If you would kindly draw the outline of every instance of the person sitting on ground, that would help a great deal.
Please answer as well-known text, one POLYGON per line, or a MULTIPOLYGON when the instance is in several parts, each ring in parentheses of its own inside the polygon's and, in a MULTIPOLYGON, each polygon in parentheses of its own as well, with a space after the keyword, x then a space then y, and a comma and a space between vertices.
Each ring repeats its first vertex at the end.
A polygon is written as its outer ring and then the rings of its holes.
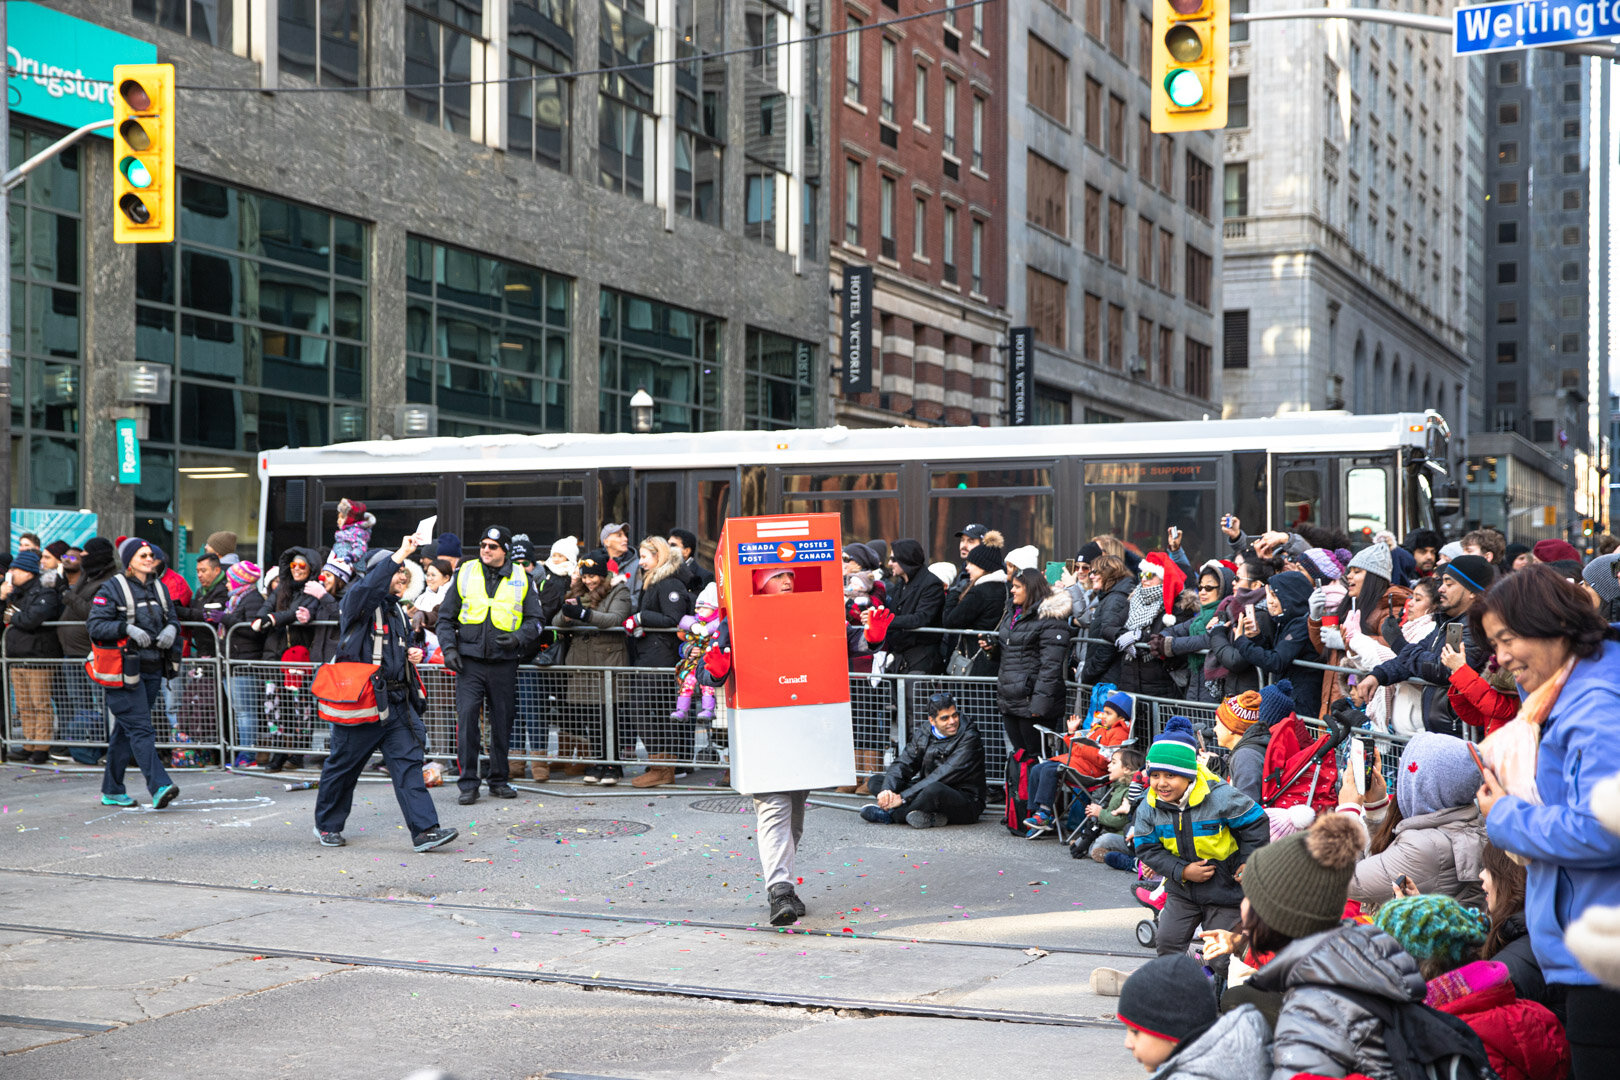
POLYGON ((1145 766, 1145 754, 1132 747, 1120 747, 1115 750, 1108 766, 1109 787, 1086 805, 1085 813, 1101 826, 1102 831, 1085 852, 1095 861, 1123 871, 1132 870, 1134 862, 1130 855, 1130 838, 1128 834, 1134 809, 1140 798, 1140 792, 1135 791, 1137 773, 1145 766))
POLYGON ((1375 922, 1418 961, 1420 973, 1427 979, 1426 1004, 1465 1021, 1483 1043, 1493 1069, 1504 1080, 1565 1080, 1570 1071, 1570 1045, 1559 1020, 1546 1006, 1519 998, 1506 964, 1476 958, 1487 937, 1488 917, 1443 895, 1426 894, 1395 899, 1381 908, 1375 922))
POLYGON ((1198 961, 1186 953, 1156 957, 1133 972, 1124 982, 1115 1014, 1126 1029, 1125 1046, 1155 1080, 1265 1076, 1271 1067, 1270 1027, 1253 1005, 1221 1015, 1218 1010, 1214 989, 1198 961))
POLYGON ((1133 705, 1131 695, 1118 691, 1110 695, 1089 732, 1081 736, 1082 716, 1073 713, 1067 720, 1068 734, 1063 737, 1065 748, 1063 753, 1032 765, 1029 777, 1031 816, 1024 821, 1030 840, 1053 830, 1054 800, 1065 769, 1072 770, 1078 777, 1082 786, 1097 786, 1105 776, 1112 778, 1109 768, 1109 755, 1128 738, 1133 705))
POLYGON ((919 727, 889 769, 866 780, 877 801, 862 808, 861 817, 869 822, 888 825, 901 821, 917 829, 976 823, 987 801, 982 741, 974 725, 964 722, 953 694, 944 691, 934 694, 928 701, 929 723, 919 727))

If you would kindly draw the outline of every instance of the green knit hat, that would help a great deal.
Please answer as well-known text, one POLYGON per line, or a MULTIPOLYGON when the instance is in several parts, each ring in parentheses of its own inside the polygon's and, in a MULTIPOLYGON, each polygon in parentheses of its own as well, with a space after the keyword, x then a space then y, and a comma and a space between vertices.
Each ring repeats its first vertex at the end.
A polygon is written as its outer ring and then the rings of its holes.
POLYGON ((1271 928, 1295 940, 1333 928, 1341 921, 1355 867, 1366 842, 1366 833, 1359 820, 1349 814, 1325 813, 1308 828, 1259 848, 1250 856, 1243 877, 1243 890, 1252 910, 1271 928))
POLYGON ((1440 894, 1423 894, 1394 900, 1380 907, 1375 920, 1378 927, 1397 940, 1406 951, 1421 963, 1431 959, 1443 963, 1448 969, 1460 966, 1474 955, 1486 939, 1489 923, 1488 917, 1459 903, 1456 899, 1440 894))
POLYGON ((1150 746, 1146 758, 1146 771, 1150 774, 1155 771, 1166 772, 1192 779, 1197 778, 1197 754, 1193 746, 1186 742, 1171 738, 1161 737, 1150 746))

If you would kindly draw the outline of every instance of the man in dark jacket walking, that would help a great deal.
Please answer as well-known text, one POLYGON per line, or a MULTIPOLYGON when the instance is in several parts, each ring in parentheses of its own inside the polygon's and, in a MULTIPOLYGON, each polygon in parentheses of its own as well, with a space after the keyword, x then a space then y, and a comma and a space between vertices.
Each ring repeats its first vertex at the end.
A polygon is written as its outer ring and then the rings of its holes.
POLYGON ((889 769, 870 778, 867 785, 878 801, 861 809, 862 818, 873 823, 891 824, 902 820, 915 829, 971 824, 979 818, 987 799, 982 742, 975 727, 963 720, 953 695, 942 691, 929 698, 929 724, 920 727, 889 769))
MULTIPOLYGON (((42 581, 40 553, 25 549, 13 561, 0 595, 4 604, 5 626, 5 656, 11 660, 59 660, 62 654, 54 628, 44 625, 59 618, 63 607, 59 589, 42 581)), ((49 746, 54 730, 50 689, 55 664, 31 665, 12 663, 10 667, 13 693, 25 741, 23 748, 32 764, 46 764, 50 759, 49 746)))
POLYGON ((475 804, 479 794, 480 716, 488 714, 490 731, 488 782, 490 794, 501 799, 517 797, 509 782, 509 750, 516 705, 518 663, 538 637, 542 627, 539 599, 528 575, 510 561, 512 534, 504 526, 487 527, 479 541, 479 560, 464 560, 438 608, 437 631, 446 667, 457 675, 456 684, 459 805, 475 804))
MULTIPOLYGON (((888 624, 882 644, 893 660, 888 671, 909 674, 939 674, 943 669, 939 636, 915 631, 922 627, 940 627, 945 597, 944 585, 937 576, 926 570, 926 556, 920 543, 912 538, 895 541, 888 565, 891 574, 887 604, 895 616, 888 624)), ((863 614, 863 621, 869 620, 869 610, 863 614)))
POLYGON ((364 575, 346 589, 340 607, 338 661, 371 663, 376 652, 377 614, 382 616, 380 671, 375 680, 379 704, 387 710, 377 722, 351 725, 332 725, 330 752, 323 765, 315 809, 315 833, 323 846, 345 846, 342 831, 350 811, 356 782, 375 751, 380 749, 416 852, 425 852, 453 841, 459 833, 453 828, 442 828, 422 774, 427 729, 419 718, 420 696, 411 664, 420 660, 421 652, 408 647, 410 628, 399 600, 412 580, 403 563, 417 551, 419 539, 406 536, 397 551, 378 550, 367 556, 364 575))
POLYGON ((114 719, 102 785, 102 804, 113 806, 134 806, 134 801, 125 791, 124 776, 131 759, 137 763, 146 781, 154 810, 166 807, 180 793, 165 770, 156 746, 151 711, 165 678, 179 667, 178 626, 172 601, 158 574, 159 559, 152 544, 133 536, 122 543, 117 553, 124 572, 107 580, 93 599, 86 627, 93 643, 105 646, 124 644, 124 686, 106 689, 105 702, 114 719))

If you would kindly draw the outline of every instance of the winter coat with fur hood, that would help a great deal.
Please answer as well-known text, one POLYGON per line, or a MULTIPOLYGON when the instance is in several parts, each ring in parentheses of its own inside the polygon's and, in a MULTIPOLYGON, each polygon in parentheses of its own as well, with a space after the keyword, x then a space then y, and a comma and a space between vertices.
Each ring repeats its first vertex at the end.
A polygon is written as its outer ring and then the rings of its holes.
POLYGON ((1050 721, 1062 715, 1067 703, 1067 691, 1064 679, 1066 662, 1071 640, 1069 621, 1073 605, 1066 590, 1059 590, 1052 593, 1037 606, 1033 619, 1027 611, 1016 615, 998 635, 999 671, 997 690, 998 704, 1003 714, 1025 719, 1050 721))
POLYGON ((1423 1002, 1427 988, 1415 961, 1395 939, 1373 925, 1347 924, 1292 942, 1250 978, 1248 985, 1258 992, 1284 994, 1274 1033, 1270 1080, 1289 1080, 1301 1073, 1340 1077, 1355 1073, 1384 1079, 1396 1075, 1384 1038, 1382 1022, 1341 991, 1350 991, 1384 999, 1396 1006, 1423 1002))

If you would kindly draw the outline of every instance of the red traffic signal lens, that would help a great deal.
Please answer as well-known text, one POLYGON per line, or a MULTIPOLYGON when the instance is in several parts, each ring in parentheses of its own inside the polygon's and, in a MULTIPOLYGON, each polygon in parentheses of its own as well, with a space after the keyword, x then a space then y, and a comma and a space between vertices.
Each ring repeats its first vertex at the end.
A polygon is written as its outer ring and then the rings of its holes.
POLYGON ((151 148, 152 142, 149 132, 135 119, 127 119, 119 126, 119 134, 122 140, 132 149, 138 151, 145 151, 151 148))
POLYGON ((133 192, 123 194, 119 201, 119 208, 132 222, 138 225, 147 224, 150 219, 150 213, 145 203, 133 192))
POLYGON ((151 98, 147 91, 136 79, 126 79, 119 86, 119 94, 133 111, 145 113, 152 108, 151 98))
POLYGON ((1189 15, 1197 12, 1204 6, 1205 0, 1170 0, 1171 9, 1182 15, 1189 15))

